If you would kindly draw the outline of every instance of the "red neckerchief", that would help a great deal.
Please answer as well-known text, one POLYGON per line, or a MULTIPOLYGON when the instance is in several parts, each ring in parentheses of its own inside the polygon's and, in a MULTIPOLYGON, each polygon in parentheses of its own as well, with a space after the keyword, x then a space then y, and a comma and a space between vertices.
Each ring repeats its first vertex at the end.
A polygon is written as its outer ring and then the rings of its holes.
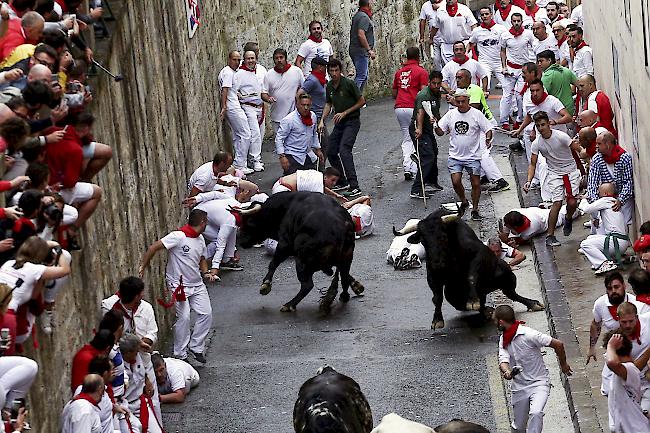
POLYGON ((505 350, 509 346, 513 339, 520 324, 524 324, 526 322, 516 320, 513 325, 511 325, 508 329, 503 332, 503 347, 505 350))
POLYGON ((242 63, 239 68, 240 69, 251 72, 255 73, 256 71, 256 65, 254 69, 250 69, 245 63, 242 63))
POLYGON ((520 226, 512 228, 518 233, 519 234, 520 234, 526 230, 531 226, 531 221, 527 217, 522 215, 524 220, 524 221, 520 226))
MULTIPOLYGON (((120 311, 131 323, 131 329, 134 333, 136 328, 135 319, 135 315, 137 311, 138 306, 133 310, 131 314, 130 315, 126 307, 122 304, 121 299, 120 299, 113 305, 112 309, 120 311)), ((119 292, 115 294, 119 297, 119 292)))
POLYGON ((529 10, 528 7, 526 7, 524 8, 525 14, 529 16, 535 21, 535 15, 539 10, 540 9, 538 5, 535 5, 535 7, 533 10, 529 10))
POLYGON ((636 300, 644 303, 650 305, 650 294, 640 294, 636 296, 636 300))
MULTIPOLYGON (((512 7, 512 3, 505 8, 503 9, 500 8, 498 9, 501 17, 503 21, 505 21, 509 15, 512 7)), ((497 3, 500 3, 498 0, 497 3)))
POLYGON ((548 95, 545 91, 539 101, 536 102, 536 101, 532 99, 532 94, 531 96, 531 100, 535 105, 539 105, 545 101, 548 96, 548 95))
POLYGON ((614 320, 618 322, 619 321, 619 317, 617 311, 618 305, 607 306, 610 314, 614 320))
POLYGON ((316 77, 322 86, 325 86, 327 82, 326 76, 325 72, 313 70, 312 69, 311 74, 315 77, 316 77))
POLYGON ((303 124, 309 127, 313 126, 313 120, 311 114, 311 112, 310 112, 305 116, 304 116, 299 113, 298 113, 303 124))
POLYGON ((361 11, 367 14, 369 18, 373 18, 372 17, 373 14, 371 9, 369 6, 359 7, 359 11, 361 11))
POLYGON ((608 164, 615 164, 625 152, 625 151, 620 145, 616 145, 612 150, 611 154, 608 156, 602 155, 603 160, 608 164))
POLYGON ((650 235, 642 235, 634 242, 633 246, 633 250, 637 253, 640 253, 645 250, 649 248, 650 248, 650 235))
POLYGON ((183 232, 188 238, 197 238, 201 235, 197 231, 192 228, 189 224, 186 224, 178 229, 178 230, 183 232))
POLYGON ((361 222, 361 218, 357 216, 352 216, 353 221, 355 228, 355 233, 360 233, 362 230, 361 222))
POLYGON ((519 30, 515 30, 514 27, 511 27, 509 31, 514 37, 517 37, 523 34, 525 29, 522 27, 521 26, 519 30))
POLYGON ((528 89, 529 85, 526 81, 523 86, 521 92, 520 90, 520 95, 523 96, 528 89))
POLYGON ((557 46, 560 47, 561 47, 562 44, 567 40, 567 36, 566 35, 561 38, 561 39, 557 41, 557 46))
POLYGON ((465 54, 463 54, 463 56, 460 60, 458 59, 454 56, 452 59, 452 60, 460 65, 462 65, 469 60, 469 57, 465 54))
POLYGON ((291 65, 290 63, 287 63, 283 69, 279 69, 277 65, 276 67, 275 65, 274 70, 280 74, 282 74, 286 72, 290 69, 291 65))
POLYGON ((640 333, 641 331, 640 327, 640 323, 637 318, 635 327, 632 334, 627 337, 632 341, 632 340, 636 340, 639 345, 641 345, 640 333))
POLYGON ((28 227, 34 231, 36 231, 36 228, 34 224, 30 219, 25 217, 20 217, 22 218, 17 219, 14 224, 13 229, 14 232, 18 232, 22 231, 23 226, 27 226, 28 227))
POLYGON ((446 5, 446 9, 450 17, 454 17, 457 15, 458 11, 458 3, 454 4, 456 5, 446 5))
POLYGON ((308 39, 313 41, 317 43, 323 42, 322 41, 323 39, 321 35, 321 38, 317 38, 310 34, 308 37, 308 39))
POLYGON ((583 40, 578 46, 574 48, 574 52, 576 52, 582 48, 586 46, 588 46, 588 44, 583 40))
POLYGON ((236 226, 238 227, 242 227, 243 223, 243 219, 242 214, 233 210, 230 210, 230 212, 235 218, 236 226))
POLYGON ((89 394, 85 393, 82 392, 73 398, 73 401, 81 400, 85 400, 91 403, 95 406, 99 408, 98 403, 98 402, 93 399, 89 394))
POLYGON ((488 24, 487 25, 483 22, 481 22, 481 27, 486 29, 489 30, 496 24, 494 20, 490 20, 492 21, 488 24))

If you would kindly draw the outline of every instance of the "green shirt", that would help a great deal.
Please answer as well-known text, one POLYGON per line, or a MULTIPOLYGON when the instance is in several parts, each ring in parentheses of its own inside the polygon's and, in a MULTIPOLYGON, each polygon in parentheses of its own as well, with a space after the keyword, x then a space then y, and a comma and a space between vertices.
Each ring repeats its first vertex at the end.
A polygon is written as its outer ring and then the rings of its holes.
POLYGON ((553 64, 543 72, 541 79, 547 93, 554 96, 560 100, 571 116, 575 115, 575 109, 571 85, 576 83, 577 78, 573 71, 567 68, 557 64, 553 64))
MULTIPOLYGON (((342 76, 340 79, 338 87, 336 89, 332 81, 328 81, 326 88, 326 102, 332 104, 336 113, 341 113, 355 105, 362 96, 361 92, 352 80, 342 76)), ((346 115, 345 119, 355 119, 360 117, 360 111, 358 108, 357 110, 350 112, 346 115)))
POLYGON ((479 104, 479 110, 483 113, 487 120, 493 120, 493 115, 488 106, 485 95, 481 87, 475 84, 471 84, 467 89, 469 96, 469 104, 479 104))
MULTIPOLYGON (((416 96, 414 109, 412 119, 416 123, 417 115, 420 109, 423 109, 423 102, 428 100, 431 104, 431 110, 433 115, 436 119, 440 119, 440 113, 441 97, 439 93, 437 94, 431 91, 428 85, 418 92, 416 96)), ((423 130, 431 134, 433 130, 431 124, 429 116, 427 115, 425 110, 423 125, 423 130)))

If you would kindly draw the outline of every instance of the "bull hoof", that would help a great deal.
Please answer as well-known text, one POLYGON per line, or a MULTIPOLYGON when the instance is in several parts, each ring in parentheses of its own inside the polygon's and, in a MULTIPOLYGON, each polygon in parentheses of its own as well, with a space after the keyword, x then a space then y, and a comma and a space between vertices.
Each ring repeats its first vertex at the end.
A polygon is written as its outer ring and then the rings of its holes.
POLYGON ((323 302, 322 302, 319 307, 319 312, 324 315, 329 315, 331 311, 331 306, 329 303, 323 302))
POLYGON ((536 301, 532 306, 528 308, 528 311, 535 312, 543 311, 545 310, 545 306, 539 302, 536 301))
POLYGON ((283 305, 280 310, 282 312, 295 312, 297 307, 288 305, 283 305))
POLYGON ((431 327, 432 330, 441 329, 445 328, 445 324, 444 320, 437 320, 432 322, 431 327))
POLYGON ((351 286, 350 286, 355 295, 360 295, 364 292, 365 288, 364 287, 359 281, 355 280, 351 283, 351 286))
POLYGON ((271 290, 272 284, 270 281, 264 281, 261 286, 260 289, 260 294, 263 295, 267 295, 269 294, 271 290))
POLYGON ((344 302, 344 303, 348 302, 350 298, 350 294, 349 293, 344 291, 345 292, 341 292, 339 296, 340 301, 344 302))
POLYGON ((481 307, 480 301, 478 300, 471 300, 466 303, 466 310, 471 311, 480 311, 481 307))

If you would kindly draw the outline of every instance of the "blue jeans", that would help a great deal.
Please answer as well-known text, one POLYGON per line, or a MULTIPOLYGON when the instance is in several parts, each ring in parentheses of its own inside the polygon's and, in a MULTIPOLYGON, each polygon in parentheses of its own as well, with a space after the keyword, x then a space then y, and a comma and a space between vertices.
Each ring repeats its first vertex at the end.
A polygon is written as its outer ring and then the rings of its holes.
POLYGON ((359 88, 362 92, 368 78, 369 62, 369 57, 366 55, 356 55, 351 57, 356 71, 354 81, 358 88, 359 88))

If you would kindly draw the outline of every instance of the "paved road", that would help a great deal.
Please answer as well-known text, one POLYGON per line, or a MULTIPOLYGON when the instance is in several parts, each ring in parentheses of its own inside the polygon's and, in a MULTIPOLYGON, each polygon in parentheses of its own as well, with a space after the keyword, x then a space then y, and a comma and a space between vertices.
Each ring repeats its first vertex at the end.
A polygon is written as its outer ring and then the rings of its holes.
MULTIPOLYGON (((171 432, 276 433, 292 432, 292 410, 300 385, 322 365, 328 364, 357 380, 371 404, 376 425, 386 413, 394 412, 434 427, 455 417, 480 422, 492 431, 503 431, 508 422, 501 382, 496 374, 495 348, 498 336, 492 324, 477 324, 472 314, 457 312, 445 303, 446 329, 433 333, 430 329, 433 308, 424 270, 397 272, 385 263, 385 252, 392 239, 391 225, 399 226, 412 217, 423 217, 438 206, 455 198, 446 169, 447 139, 440 140, 440 183, 445 189, 434 196, 426 212, 420 201, 409 198, 410 183, 404 182, 401 167, 400 135, 392 109, 392 101, 382 100, 371 104, 362 112, 362 127, 355 148, 361 188, 373 197, 376 226, 376 234, 357 242, 352 274, 366 286, 365 296, 353 298, 346 306, 336 301, 331 315, 325 319, 318 315, 319 293, 315 290, 299 305, 296 313, 280 313, 281 305, 294 296, 298 289, 293 263, 289 260, 279 268, 274 280, 273 291, 267 296, 260 296, 258 289, 269 260, 259 249, 241 251, 244 272, 226 274, 220 283, 210 289, 214 312, 214 329, 207 354, 209 362, 200 370, 201 384, 189 397, 184 405, 165 407, 166 428, 171 432)), ((268 171, 252 178, 268 189, 279 173, 274 155, 265 153, 268 171)), ((487 194, 481 202, 481 213, 488 217, 481 225, 484 230, 492 230, 495 225, 492 199, 487 194)), ((317 289, 330 284, 323 274, 314 277, 317 289)), ((478 232, 478 223, 471 223, 478 232)))

